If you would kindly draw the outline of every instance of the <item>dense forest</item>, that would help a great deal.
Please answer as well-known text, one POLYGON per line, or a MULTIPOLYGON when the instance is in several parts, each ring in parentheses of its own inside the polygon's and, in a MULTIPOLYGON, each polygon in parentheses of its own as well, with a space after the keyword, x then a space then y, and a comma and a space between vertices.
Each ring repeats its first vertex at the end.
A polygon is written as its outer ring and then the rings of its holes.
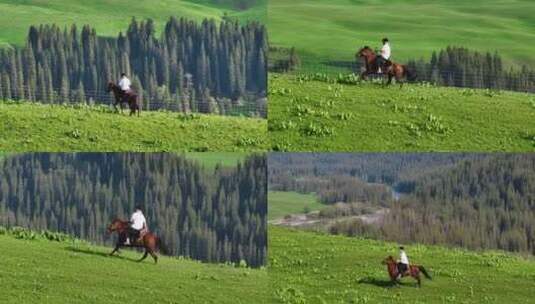
POLYGON ((128 219, 135 205, 141 205, 147 218, 149 229, 162 238, 166 255, 179 255, 210 262, 235 262, 246 261, 248 265, 256 267, 264 264, 267 256, 267 229, 266 225, 267 203, 266 158, 262 155, 252 155, 234 168, 218 167, 212 170, 204 168, 196 162, 177 155, 164 153, 79 153, 75 154, 53 153, 32 153, 5 157, 0 162, 0 224, 8 227, 17 226, 63 232, 101 244, 111 244, 114 238, 106 235, 105 228, 116 217, 128 219))
POLYGON ((264 26, 256 22, 241 25, 237 22, 224 21, 218 25, 214 20, 205 20, 200 24, 183 18, 171 18, 158 38, 153 20, 137 22, 134 18, 125 33, 119 33, 117 38, 98 37, 94 29, 86 25, 80 30, 74 25, 69 29, 51 25, 31 26, 25 47, 0 50, 0 99, 21 99, 51 103, 84 102, 109 102, 111 96, 105 91, 109 81, 117 81, 123 71, 133 80, 133 87, 142 97, 143 109, 164 109, 193 112, 228 114, 237 112, 262 116, 266 116, 267 58, 267 33, 264 26))
POLYGON ((535 92, 535 70, 523 65, 520 69, 505 68, 499 53, 482 53, 470 50, 466 48, 448 46, 447 48, 433 53, 429 62, 425 62, 423 59, 410 61, 408 65, 415 70, 419 80, 424 81, 429 81, 441 85, 461 87, 479 88, 502 89, 526 92, 535 92))
MULTIPOLYGON (((474 249, 498 249, 535 254, 535 156, 527 154, 383 154, 334 155, 328 156, 308 154, 286 156, 278 154, 270 157, 269 175, 270 189, 306 192, 316 192, 323 203, 343 202, 348 203, 363 202, 368 206, 387 207, 388 211, 381 222, 366 224, 357 219, 338 222, 329 228, 333 234, 361 235, 404 243, 415 242, 452 245, 474 249), (381 188, 369 188, 380 200, 363 200, 353 195, 361 186, 364 181, 370 182, 370 178, 375 182, 383 182, 404 193, 399 199, 380 195, 381 188), (326 189, 321 185, 330 185, 326 189), (325 200, 330 197, 336 200, 325 200), (341 182, 350 179, 347 183, 341 182)), ((328 208, 329 213, 338 212, 344 208, 338 205, 336 209, 328 208)))
POLYGON ((405 175, 413 177, 417 174, 423 174, 428 170, 435 170, 437 166, 448 166, 456 163, 461 159, 482 157, 484 155, 456 153, 421 153, 415 154, 361 153, 271 153, 269 157, 269 184, 271 189, 285 191, 289 188, 296 188, 295 184, 299 182, 299 177, 312 176, 317 177, 339 175, 348 175, 356 177, 369 183, 382 183, 390 185, 399 184, 405 175))

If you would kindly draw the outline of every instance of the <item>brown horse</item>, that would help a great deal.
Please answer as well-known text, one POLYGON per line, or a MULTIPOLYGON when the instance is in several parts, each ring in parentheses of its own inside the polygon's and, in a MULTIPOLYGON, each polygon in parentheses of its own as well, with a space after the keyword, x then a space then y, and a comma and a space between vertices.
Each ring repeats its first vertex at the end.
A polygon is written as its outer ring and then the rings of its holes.
POLYGON ((121 112, 122 114, 122 103, 128 103, 130 110, 130 116, 134 115, 137 112, 139 118, 141 108, 138 101, 138 97, 136 93, 132 91, 126 93, 117 85, 113 82, 108 82, 107 91, 108 93, 113 92, 115 98, 114 107, 118 112, 117 105, 119 104, 121 112))
MULTIPOLYGON (((409 265, 409 269, 401 275, 401 277, 410 276, 417 280, 418 287, 422 286, 421 285, 420 272, 424 274, 425 277, 431 280, 431 277, 423 266, 417 265, 409 265)), ((396 284, 399 283, 397 278, 399 274, 398 265, 394 258, 392 256, 388 256, 385 260, 383 260, 382 264, 387 265, 387 269, 392 283, 396 284)))
POLYGON ((146 250, 143 256, 138 262, 142 261, 150 254, 153 258, 156 264, 158 260, 158 257, 156 253, 157 247, 161 246, 161 241, 157 236, 150 232, 146 232, 141 234, 138 240, 132 240, 130 245, 125 245, 126 240, 128 236, 129 226, 129 222, 118 219, 114 219, 108 227, 107 231, 109 235, 113 232, 117 232, 119 237, 116 244, 114 250, 110 254, 110 256, 119 251, 119 247, 142 247, 146 250))
MULTIPOLYGON (((388 78, 387 86, 392 83, 392 79, 395 78, 396 82, 400 83, 400 87, 402 87, 404 83, 402 80, 404 78, 410 81, 415 80, 415 75, 409 70, 407 66, 395 63, 391 61, 387 60, 384 66, 381 68, 383 72, 388 78)), ((379 70, 379 66, 377 62, 377 56, 375 52, 369 47, 365 46, 357 52, 355 56, 357 61, 363 59, 365 63, 365 71, 361 73, 361 78, 366 79, 368 75, 373 74, 377 74, 379 70)))

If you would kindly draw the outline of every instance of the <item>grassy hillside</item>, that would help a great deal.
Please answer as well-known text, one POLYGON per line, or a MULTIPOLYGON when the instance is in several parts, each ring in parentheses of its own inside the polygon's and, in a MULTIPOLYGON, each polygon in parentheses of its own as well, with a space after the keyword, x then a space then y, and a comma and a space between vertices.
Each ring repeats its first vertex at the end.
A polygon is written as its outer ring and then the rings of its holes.
POLYGON ((302 55, 315 63, 328 59, 333 60, 352 61, 357 48, 367 45, 379 47, 381 39, 386 36, 392 40, 394 60, 404 61, 408 58, 430 57, 433 50, 438 50, 448 45, 459 45, 482 51, 498 51, 508 63, 524 63, 535 64, 535 45, 529 42, 535 40, 535 22, 532 13, 535 9, 535 2, 530 0, 476 0, 472 1, 452 0, 296 0, 291 2, 283 0, 270 0, 268 6, 270 40, 272 44, 283 46, 295 46, 302 55))
POLYGON ((165 112, 142 112, 140 117, 130 117, 126 114, 121 115, 112 112, 106 107, 65 106, 24 103, 0 102, 0 151, 51 151, 192 151, 216 151, 220 152, 241 151, 262 151, 268 148, 266 120, 249 118, 165 112))
POLYGON ((197 20, 201 20, 205 18, 213 18, 219 21, 225 12, 230 16, 244 20, 248 19, 259 20, 265 19, 266 5, 260 4, 248 10, 238 11, 228 7, 218 7, 210 5, 208 1, 194 1, 172 0, 150 1, 116 0, 112 1, 102 0, 85 1, 81 0, 0 0, 0 10, 5 18, 0 18, 0 45, 13 44, 24 44, 29 25, 55 23, 62 26, 75 23, 79 25, 88 24, 97 29, 97 35, 108 36, 116 36, 119 31, 125 31, 132 17, 140 19, 152 18, 155 22, 158 30, 162 28, 166 20, 171 16, 182 16, 197 20))
MULTIPOLYGON (((528 94, 479 90, 435 87, 417 84, 408 85, 401 89, 396 85, 384 88, 381 84, 367 83, 358 83, 347 85, 323 81, 311 80, 311 78, 285 75, 273 75, 270 80, 269 129, 273 148, 277 150, 290 151, 507 151, 535 151, 535 97, 528 94)), ((352 79, 346 77, 340 81, 351 83, 352 79)))
POLYGON ((200 263, 193 261, 162 257, 156 266, 148 259, 141 263, 135 262, 142 254, 124 249, 119 257, 107 257, 110 248, 35 240, 19 240, 10 236, 0 235, 0 242, 2 246, 2 267, 0 267, 0 283, 3 287, 1 303, 185 303, 250 303, 252 298, 257 303, 266 303, 268 279, 266 270, 238 268, 230 266, 200 263))
POLYGON ((271 293, 274 303, 305 303, 310 304, 323 303, 533 303, 532 291, 535 286, 535 261, 499 252, 489 252, 479 253, 433 246, 407 245, 406 249, 412 263, 424 265, 430 272, 433 280, 422 279, 422 288, 417 288, 413 278, 403 278, 401 288, 391 287, 386 267, 380 263, 387 255, 398 255, 397 244, 362 239, 323 235, 274 227, 270 227, 269 235, 270 261, 269 276, 271 293))
POLYGON ((312 211, 319 210, 325 207, 325 205, 321 204, 314 194, 303 194, 295 192, 273 191, 269 191, 268 196, 268 219, 270 220, 282 218, 286 215, 304 213, 305 209, 312 211))

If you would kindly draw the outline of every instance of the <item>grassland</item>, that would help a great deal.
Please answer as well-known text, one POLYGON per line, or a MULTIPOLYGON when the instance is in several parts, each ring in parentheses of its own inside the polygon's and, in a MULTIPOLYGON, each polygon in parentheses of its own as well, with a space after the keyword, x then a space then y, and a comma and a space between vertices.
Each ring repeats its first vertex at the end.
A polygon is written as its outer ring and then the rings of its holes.
POLYGON ((175 258, 161 257, 158 264, 154 265, 149 259, 141 263, 135 262, 142 254, 124 249, 119 257, 107 257, 110 248, 92 246, 83 244, 74 245, 42 240, 21 240, 5 235, 0 235, 0 242, 2 250, 2 267, 0 267, 0 283, 3 287, 1 303, 158 303, 252 303, 267 303, 268 291, 267 270, 239 268, 225 265, 205 264, 189 260, 180 260, 175 258))
POLYGON ((223 152, 246 151, 264 151, 268 148, 267 129, 267 122, 263 119, 211 115, 189 114, 170 112, 142 112, 140 117, 131 117, 114 113, 106 107, 48 105, 20 102, 1 102, 0 107, 0 151, 18 152, 25 151, 57 152, 80 151, 140 151, 144 152, 159 151, 191 151, 196 152, 212 151, 223 152))
POLYGON ((317 76, 309 77, 286 75, 271 75, 270 82, 269 130, 273 149, 283 151, 393 151, 535 151, 535 96, 527 94, 481 90, 436 87, 420 84, 407 85, 401 89, 397 86, 384 87, 380 84, 367 82, 361 83, 348 76, 339 79, 315 80, 317 76))
POLYGON ((268 196, 268 220, 280 219, 286 215, 303 213, 306 211, 314 211, 323 209, 326 206, 319 202, 317 197, 313 194, 303 194, 295 192, 275 191, 269 191, 268 196))
POLYGON ((269 277, 273 303, 305 303, 309 304, 326 303, 533 303, 532 291, 535 286, 535 261, 500 252, 473 252, 436 246, 408 245, 406 249, 412 263, 423 265, 430 271, 433 280, 422 279, 422 288, 417 288, 414 279, 404 278, 400 287, 391 287, 386 267, 380 263, 388 255, 397 255, 397 244, 363 239, 324 235, 270 226, 269 235, 270 256, 269 277))
POLYGON ((462 46, 481 51, 498 51, 503 57, 505 62, 513 65, 522 63, 535 64, 535 45, 529 42, 535 40, 535 22, 532 14, 535 9, 535 2, 531 0, 476 0, 472 1, 452 0, 299 0, 292 1, 279 0, 270 0, 268 4, 268 27, 271 44, 288 47, 295 46, 304 59, 305 63, 321 64, 325 61, 353 61, 357 48, 367 45, 379 47, 381 39, 386 36, 392 40, 394 60, 403 62, 410 58, 429 58, 432 52, 450 45, 462 46))
POLYGON ((148 1, 118 0, 111 1, 101 0, 84 1, 80 0, 0 0, 0 10, 5 18, 0 18, 0 46, 10 44, 22 45, 25 41, 27 32, 30 25, 47 24, 54 23, 61 26, 69 26, 74 23, 80 26, 88 24, 95 28, 100 36, 115 36, 121 31, 125 32, 132 17, 135 17, 140 20, 150 18, 154 20, 157 30, 161 30, 170 16, 185 17, 195 20, 201 20, 205 18, 220 20, 225 12, 230 16, 243 20, 265 20, 266 4, 262 3, 248 10, 242 11, 234 10, 230 7, 210 5, 208 1, 194 1, 170 0, 148 1))

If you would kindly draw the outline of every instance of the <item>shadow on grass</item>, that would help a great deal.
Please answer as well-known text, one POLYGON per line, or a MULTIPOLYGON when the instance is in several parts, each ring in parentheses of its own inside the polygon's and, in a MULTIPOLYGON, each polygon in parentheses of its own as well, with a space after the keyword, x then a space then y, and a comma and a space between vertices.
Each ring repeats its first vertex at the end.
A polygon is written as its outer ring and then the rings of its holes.
POLYGON ((396 284, 390 280, 379 279, 371 277, 366 277, 361 279, 357 282, 360 284, 366 284, 373 285, 378 287, 387 288, 397 287, 408 286, 413 286, 418 287, 416 283, 408 283, 410 282, 405 283, 401 281, 396 284))
POLYGON ((360 284, 365 284, 374 285, 378 287, 384 287, 382 288, 388 287, 392 287, 396 286, 396 284, 390 280, 377 279, 377 278, 370 277, 366 277, 361 279, 357 282, 360 284))
POLYGON ((85 254, 103 257, 110 258, 117 258, 128 261, 134 262, 138 262, 138 259, 129 258, 129 257, 120 256, 117 252, 112 256, 109 255, 109 253, 102 252, 89 249, 86 249, 74 247, 69 246, 65 249, 72 252, 85 254))

